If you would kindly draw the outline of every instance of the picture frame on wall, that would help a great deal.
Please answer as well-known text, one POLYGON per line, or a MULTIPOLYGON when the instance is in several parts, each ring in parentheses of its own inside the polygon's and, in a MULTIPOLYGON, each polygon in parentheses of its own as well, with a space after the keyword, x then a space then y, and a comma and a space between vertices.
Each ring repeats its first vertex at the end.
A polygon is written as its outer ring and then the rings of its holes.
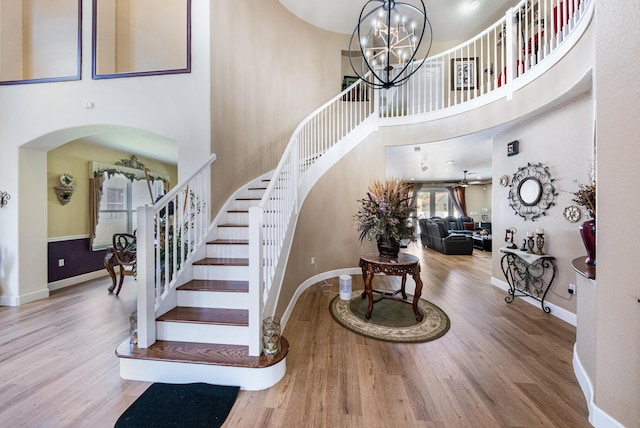
POLYGON ((471 58, 455 58, 451 59, 451 87, 455 90, 469 90, 474 89, 478 86, 479 66, 479 62, 477 57, 471 58))
MULTIPOLYGON (((360 87, 351 89, 351 91, 343 96, 343 101, 369 101, 368 90, 365 85, 360 85, 360 87)), ((343 76, 342 90, 345 90, 359 80, 361 78, 354 76, 343 76)))

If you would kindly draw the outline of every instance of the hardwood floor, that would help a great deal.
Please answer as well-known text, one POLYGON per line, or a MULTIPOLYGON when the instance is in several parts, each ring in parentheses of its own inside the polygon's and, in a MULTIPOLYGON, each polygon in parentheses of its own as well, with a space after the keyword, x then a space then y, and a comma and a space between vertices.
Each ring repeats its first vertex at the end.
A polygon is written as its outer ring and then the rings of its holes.
MULTIPOLYGON (((241 391, 224 427, 499 427, 589 427, 586 403, 574 375, 571 362, 575 328, 518 299, 510 305, 504 302, 505 292, 489 285, 491 253, 474 250, 474 256, 446 256, 413 246, 407 251, 421 257, 423 297, 441 307, 451 318, 451 328, 446 335, 434 341, 420 344, 394 344, 367 339, 345 330, 331 318, 327 306, 337 291, 337 278, 332 281, 331 293, 324 293, 320 283, 303 292, 283 333, 290 344, 285 378, 266 391, 241 391)), ((128 334, 128 314, 135 309, 133 279, 127 278, 119 297, 106 294, 111 281, 107 278, 54 292, 49 299, 13 308, 0 306, 0 426, 36 427, 112 427, 116 419, 150 384, 120 379, 115 349, 128 334)), ((363 288, 361 277, 353 275, 353 288, 363 288)))

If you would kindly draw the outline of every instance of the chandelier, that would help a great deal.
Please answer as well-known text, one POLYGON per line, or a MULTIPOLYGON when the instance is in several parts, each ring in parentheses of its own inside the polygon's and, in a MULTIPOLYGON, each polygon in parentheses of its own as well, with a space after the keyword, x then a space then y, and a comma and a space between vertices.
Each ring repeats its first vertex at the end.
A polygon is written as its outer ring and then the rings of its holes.
POLYGON ((416 64, 414 59, 424 39, 428 39, 428 45, 423 57, 426 58, 431 48, 432 40, 432 28, 427 16, 423 0, 414 0, 415 4, 420 3, 421 8, 408 3, 391 0, 369 0, 363 7, 360 14, 358 23, 351 36, 349 50, 353 52, 360 51, 361 56, 349 56, 352 69, 366 84, 374 88, 387 88, 402 85, 417 71, 424 61, 416 64), (354 60, 360 63, 354 65, 354 60))

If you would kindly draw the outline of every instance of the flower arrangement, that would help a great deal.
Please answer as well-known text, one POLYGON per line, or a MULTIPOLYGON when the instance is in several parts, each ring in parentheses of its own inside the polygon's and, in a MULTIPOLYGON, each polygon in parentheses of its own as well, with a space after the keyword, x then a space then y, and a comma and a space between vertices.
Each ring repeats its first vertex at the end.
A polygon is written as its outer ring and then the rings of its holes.
POLYGON ((373 180, 369 186, 366 198, 358 200, 360 207, 354 218, 357 224, 357 229, 360 233, 359 239, 362 243, 363 240, 376 241, 383 239, 394 240, 399 243, 402 239, 408 239, 412 242, 416 240, 413 226, 409 220, 414 211, 410 203, 410 197, 411 185, 396 179, 390 179, 385 181, 373 180))
POLYGON ((579 184, 579 189, 575 192, 573 192, 574 198, 571 200, 583 207, 590 216, 595 219, 596 207, 596 183, 594 179, 590 184, 579 184))

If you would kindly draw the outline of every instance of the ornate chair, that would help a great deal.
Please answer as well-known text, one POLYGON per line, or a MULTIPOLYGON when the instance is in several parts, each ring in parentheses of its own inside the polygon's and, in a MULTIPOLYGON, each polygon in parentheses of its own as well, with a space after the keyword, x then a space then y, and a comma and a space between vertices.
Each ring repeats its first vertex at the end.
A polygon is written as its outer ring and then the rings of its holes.
POLYGON ((116 279, 115 272, 113 268, 115 257, 115 261, 120 267, 120 277, 118 286, 115 294, 119 295, 125 276, 131 276, 135 274, 136 256, 136 239, 135 235, 124 233, 113 234, 112 241, 113 246, 107 250, 107 254, 105 258, 105 267, 109 273, 112 279, 112 285, 108 290, 111 294, 114 290, 116 285, 116 279))

